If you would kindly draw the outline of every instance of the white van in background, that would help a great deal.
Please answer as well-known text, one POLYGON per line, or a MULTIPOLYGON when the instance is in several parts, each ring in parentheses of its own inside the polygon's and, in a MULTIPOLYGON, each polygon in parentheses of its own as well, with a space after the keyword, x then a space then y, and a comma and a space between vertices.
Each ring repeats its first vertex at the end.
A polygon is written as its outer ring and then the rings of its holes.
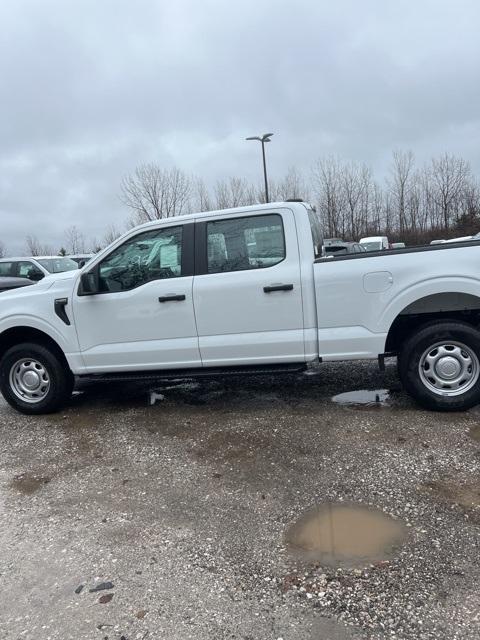
POLYGON ((366 251, 373 251, 388 250, 390 247, 388 237, 384 236, 376 236, 370 237, 361 238, 359 242, 362 246, 364 246, 366 251))

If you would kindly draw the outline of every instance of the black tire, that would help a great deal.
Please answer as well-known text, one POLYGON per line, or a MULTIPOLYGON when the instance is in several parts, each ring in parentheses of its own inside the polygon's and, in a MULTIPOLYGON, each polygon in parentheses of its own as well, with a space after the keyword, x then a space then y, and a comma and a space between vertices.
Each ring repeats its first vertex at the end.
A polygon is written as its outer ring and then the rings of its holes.
POLYGON ((447 411, 464 411, 480 403, 480 331, 465 322, 453 321, 439 321, 425 325, 409 336, 399 353, 397 366, 400 379, 408 393, 422 406, 430 410, 447 411), (440 358, 437 362, 437 368, 443 352, 443 361, 450 360, 448 366, 453 371, 447 374, 462 380, 458 389, 449 384, 449 380, 445 378, 445 374, 437 375, 438 369, 427 362, 426 352, 430 358, 440 358), (458 360, 459 375, 454 373, 456 365, 454 360, 458 360), (460 354, 455 356, 454 349, 460 354), (461 349, 462 344, 467 351, 461 349), (452 352, 446 351, 445 346, 452 352), (440 344, 443 351, 439 351, 440 344), (456 391, 458 395, 451 395, 456 391), (462 384, 465 389, 462 393, 462 384))
MULTIPOLYGON (((37 415, 55 412, 68 400, 72 393, 74 378, 65 361, 54 351, 45 346, 35 343, 22 343, 12 347, 6 351, 0 362, 0 390, 5 399, 10 405, 21 413, 37 415), (26 368, 30 359, 38 364, 30 366, 34 373, 29 374, 35 378, 38 369, 42 375, 39 379, 43 386, 38 394, 38 398, 31 397, 30 401, 24 400, 19 395, 19 385, 11 380, 11 372, 21 370, 14 366, 23 361, 26 368)), ((34 395, 35 389, 29 392, 34 395)), ((24 398, 29 394, 25 393, 24 398)))

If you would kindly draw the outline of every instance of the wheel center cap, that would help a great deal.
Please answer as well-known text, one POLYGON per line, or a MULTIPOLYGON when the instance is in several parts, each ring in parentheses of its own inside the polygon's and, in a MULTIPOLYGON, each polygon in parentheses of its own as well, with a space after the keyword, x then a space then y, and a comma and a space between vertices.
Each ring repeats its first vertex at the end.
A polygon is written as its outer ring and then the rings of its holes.
POLYGON ((40 385, 40 379, 38 374, 34 371, 26 371, 23 377, 23 382, 25 386, 29 389, 34 389, 40 385))
POLYGON ((458 376, 461 372, 461 366, 457 359, 450 356, 446 356, 439 359, 436 365, 436 368, 438 375, 445 379, 449 380, 454 378, 458 376))

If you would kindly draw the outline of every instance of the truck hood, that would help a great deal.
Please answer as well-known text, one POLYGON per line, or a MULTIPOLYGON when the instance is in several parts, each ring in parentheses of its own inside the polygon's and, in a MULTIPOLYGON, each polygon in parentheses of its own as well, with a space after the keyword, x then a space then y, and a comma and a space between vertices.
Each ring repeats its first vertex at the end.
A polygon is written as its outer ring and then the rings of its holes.
POLYGON ((9 290, 0 294, 0 305, 3 307, 5 303, 19 299, 23 300, 29 297, 35 298, 51 289, 63 293, 67 292, 67 295, 72 289, 73 281, 80 271, 70 271, 68 272, 63 272, 46 276, 39 282, 29 286, 9 290))
POLYGON ((67 271, 48 275, 39 283, 47 281, 51 283, 56 281, 63 280, 71 280, 75 278, 78 274, 80 270, 70 270, 72 271, 67 271))

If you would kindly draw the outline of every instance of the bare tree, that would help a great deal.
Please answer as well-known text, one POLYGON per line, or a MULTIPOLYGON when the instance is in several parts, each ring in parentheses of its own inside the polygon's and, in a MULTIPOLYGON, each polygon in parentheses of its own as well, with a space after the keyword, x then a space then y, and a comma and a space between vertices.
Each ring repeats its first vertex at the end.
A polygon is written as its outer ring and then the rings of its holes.
POLYGON ((193 189, 194 193, 194 203, 195 209, 201 212, 205 212, 213 210, 214 208, 210 194, 204 182, 201 178, 195 178, 193 189))
POLYGON ((318 160, 312 168, 312 182, 314 194, 316 200, 319 208, 319 212, 325 229, 325 233, 330 237, 338 236, 342 233, 344 226, 344 221, 345 199, 341 181, 341 175, 342 169, 339 160, 331 155, 330 157, 318 160))
POLYGON ((70 254, 74 254, 85 253, 85 238, 82 232, 74 225, 65 230, 64 234, 66 242, 66 251, 70 254))
POLYGON ((34 235, 26 235, 26 253, 31 256, 48 255, 54 255, 55 252, 50 245, 46 245, 41 243, 38 238, 34 235))
MULTIPOLYGON (((362 175, 363 169, 352 163, 344 166, 341 175, 341 182, 345 197, 348 218, 345 222, 343 230, 343 236, 352 239, 357 239, 362 225, 362 197, 364 196, 365 182, 365 178, 368 174, 368 169, 365 175, 362 175)), ((362 226, 366 227, 366 223, 362 226)))
POLYGON ((399 230, 401 234, 407 227, 406 214, 406 204, 411 186, 410 181, 414 163, 414 154, 410 151, 405 151, 395 150, 393 153, 393 162, 390 169, 391 177, 388 183, 392 198, 392 204, 397 216, 399 230))
POLYGON ((441 211, 443 227, 446 230, 451 226, 455 205, 458 205, 458 201, 465 188, 470 175, 470 166, 462 159, 446 153, 438 159, 433 158, 431 166, 431 174, 435 189, 435 199, 441 211))
POLYGON ((365 231, 367 235, 373 235, 378 233, 382 229, 388 229, 389 225, 389 221, 387 213, 387 205, 384 193, 381 187, 374 181, 372 188, 372 193, 371 216, 365 231))
POLYGON ((122 235, 122 232, 118 230, 116 226, 113 223, 108 226, 100 244, 100 248, 98 248, 96 252, 102 248, 107 246, 111 244, 122 235))
POLYGON ((138 224, 158 219, 180 215, 188 211, 192 192, 192 180, 178 168, 164 169, 152 163, 139 166, 133 174, 124 178, 121 185, 123 203, 134 211, 134 220, 138 224))
POLYGON ((6 257, 5 256, 5 245, 0 240, 0 258, 6 257))
POLYGON ((309 190, 303 177, 299 171, 294 167, 290 167, 283 179, 276 183, 272 181, 270 185, 270 197, 272 201, 285 201, 289 199, 298 199, 309 200, 309 190))
POLYGON ((226 180, 221 180, 217 181, 214 191, 215 195, 215 207, 218 209, 223 209, 244 206, 252 203, 250 198, 248 185, 244 179, 235 177, 231 177, 226 180))
POLYGON ((466 185, 464 191, 463 205, 464 209, 464 214, 469 216, 474 217, 478 216, 480 209, 480 186, 478 182, 471 180, 466 185))

